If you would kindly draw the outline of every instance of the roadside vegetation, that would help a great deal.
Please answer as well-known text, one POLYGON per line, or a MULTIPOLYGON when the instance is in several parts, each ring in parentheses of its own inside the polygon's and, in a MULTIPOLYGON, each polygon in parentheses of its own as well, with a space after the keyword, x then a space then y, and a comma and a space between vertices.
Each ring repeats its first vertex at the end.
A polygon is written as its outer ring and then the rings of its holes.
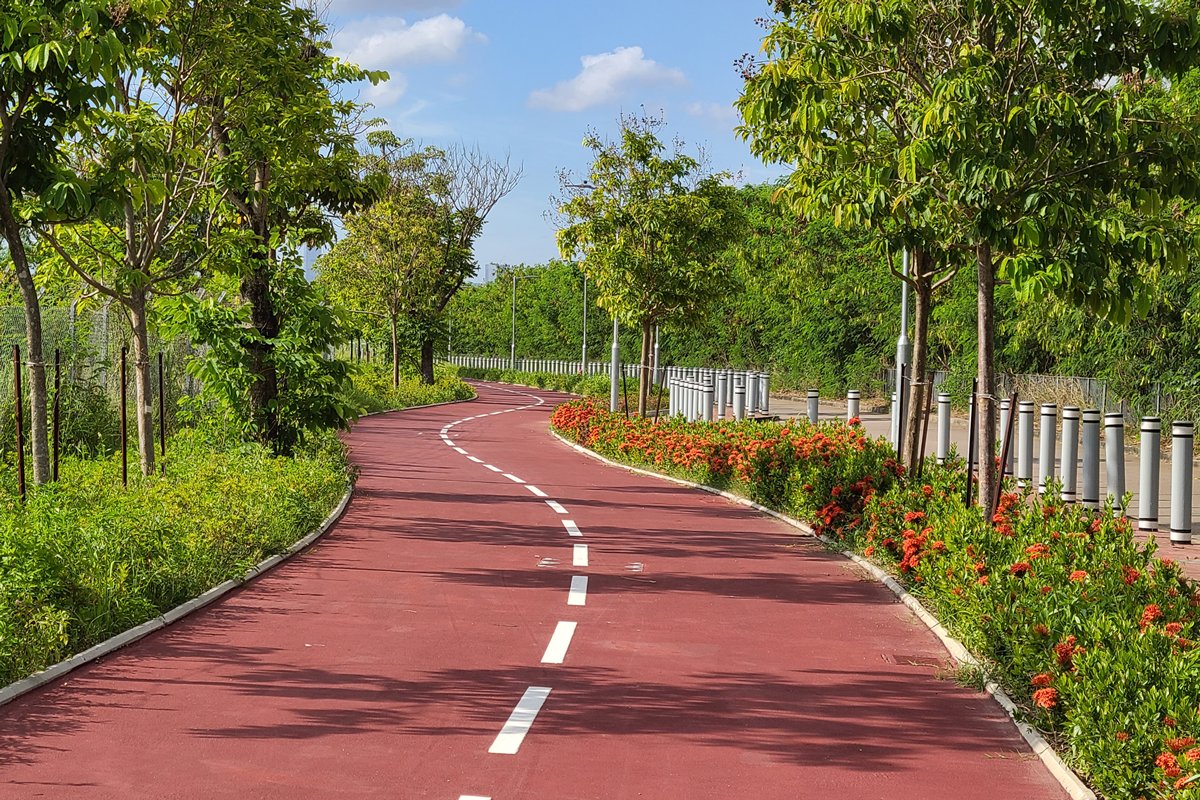
POLYGON ((942 623, 973 652, 1022 709, 1023 716, 1056 743, 1065 759, 1108 799, 1200 798, 1200 584, 1183 576, 1177 564, 1156 554, 1154 543, 1135 535, 1127 518, 1114 516, 1110 507, 1096 514, 1048 495, 1005 491, 995 517, 987 521, 978 506, 964 506, 964 464, 925 465, 922 478, 912 478, 896 463, 890 446, 842 423, 686 423, 679 419, 654 423, 611 414, 596 401, 578 400, 557 407, 550 423, 563 436, 618 461, 726 489, 808 522, 839 549, 854 550, 888 570, 939 617, 942 623))

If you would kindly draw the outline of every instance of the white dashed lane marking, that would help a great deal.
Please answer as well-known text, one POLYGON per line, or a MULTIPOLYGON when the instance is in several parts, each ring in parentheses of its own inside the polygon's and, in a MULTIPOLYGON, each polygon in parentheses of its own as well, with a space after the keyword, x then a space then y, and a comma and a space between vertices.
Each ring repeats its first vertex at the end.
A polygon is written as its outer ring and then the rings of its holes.
POLYGON ((504 476, 515 483, 520 484, 526 483, 520 478, 509 473, 504 473, 504 476))
POLYGON ((573 576, 568 596, 567 604, 573 606, 584 606, 586 603, 588 580, 588 576, 573 576))
POLYGON ((564 514, 564 515, 568 513, 567 509, 557 502, 552 500, 545 500, 546 504, 553 510, 559 514, 564 514))
POLYGON ((482 464, 485 468, 497 473, 501 473, 502 471, 501 469, 490 464, 482 464))
POLYGON ((515 755, 518 751, 543 705, 551 692, 550 687, 528 687, 489 749, 488 753, 515 755))
POLYGON ((576 537, 580 537, 583 535, 581 531, 573 520, 568 519, 561 521, 569 536, 576 537))
POLYGON ((541 660, 545 664, 562 664, 577 626, 576 622, 559 621, 541 660))
POLYGON ((588 545, 577 543, 573 545, 573 558, 572 565, 585 567, 589 566, 588 545))
POLYGON ((533 494, 538 497, 545 498, 549 496, 539 488, 530 484, 525 487, 533 494))

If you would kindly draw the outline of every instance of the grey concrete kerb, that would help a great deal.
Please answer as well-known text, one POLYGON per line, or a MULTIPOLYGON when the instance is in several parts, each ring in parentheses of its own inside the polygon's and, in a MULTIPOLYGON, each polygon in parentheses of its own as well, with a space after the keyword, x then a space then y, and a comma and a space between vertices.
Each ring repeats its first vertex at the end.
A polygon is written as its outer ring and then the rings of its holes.
MULTIPOLYGON (((324 535, 343 515, 353 495, 354 487, 352 483, 347 488, 337 505, 317 528, 287 548, 283 553, 272 556, 258 563, 241 576, 221 583, 198 596, 154 618, 110 638, 28 677, 0 689, 0 707, 93 661, 110 654, 209 605, 221 597, 308 548, 324 535)), ((393 413, 474 401, 477 397, 466 399, 391 410, 376 413, 393 413)))
MULTIPOLYGON (((956 663, 980 669, 986 678, 985 689, 1006 712, 1033 751, 1073 800, 1097 800, 1095 793, 1067 766, 1038 730, 1017 718, 1018 708, 1000 686, 988 676, 985 667, 959 641, 952 637, 936 617, 932 614, 894 578, 872 563, 850 551, 841 551, 842 555, 851 560, 888 588, 936 635, 956 663)), ((717 488, 613 461, 587 448, 569 441, 551 429, 550 435, 572 449, 611 466, 721 496, 740 505, 747 506, 777 519, 800 531, 804 535, 818 539, 831 546, 837 546, 830 538, 817 534, 810 525, 745 498, 717 488)))

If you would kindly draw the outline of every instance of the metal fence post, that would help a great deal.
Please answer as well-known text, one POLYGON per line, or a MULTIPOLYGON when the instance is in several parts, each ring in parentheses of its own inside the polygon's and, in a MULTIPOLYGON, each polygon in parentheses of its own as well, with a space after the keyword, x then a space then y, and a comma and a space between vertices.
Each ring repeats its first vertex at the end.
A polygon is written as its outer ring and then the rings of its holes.
POLYGON ((1055 447, 1057 435, 1056 429, 1057 417, 1057 405, 1052 403, 1043 403, 1040 408, 1040 448, 1038 470, 1039 479, 1038 486, 1038 494, 1044 494, 1048 491, 1049 482, 1053 479, 1055 471, 1055 447))
POLYGON ((951 396, 946 393, 939 393, 937 400, 938 433, 936 458, 938 465, 945 465, 948 458, 950 446, 951 396))
POLYGON ((1114 514, 1124 512, 1125 476, 1124 429, 1124 417, 1122 413, 1117 412, 1105 414, 1105 440, 1106 474, 1108 495, 1112 498, 1114 514))
POLYGON ((1018 486, 1023 489, 1029 486, 1033 477, 1032 453, 1033 449, 1033 420, 1035 403, 1031 401, 1019 401, 1018 408, 1018 436, 1019 450, 1017 460, 1017 468, 1018 486))
POLYGON ((1060 468, 1059 472, 1062 485, 1062 499, 1067 502, 1075 502, 1077 498, 1078 448, 1079 432, 1081 413, 1079 407, 1063 407, 1063 420, 1060 468))
POLYGON ((1099 478, 1100 420, 1101 414, 1098 409, 1087 409, 1082 412, 1082 485, 1081 502, 1084 507, 1094 510, 1099 509, 1099 478))
POLYGON ((1192 421, 1175 421, 1172 426, 1172 474, 1170 540, 1173 544, 1190 544, 1192 539, 1192 488, 1193 468, 1192 463, 1194 427, 1192 421))
POLYGON ((1160 495, 1160 486, 1159 453, 1161 441, 1161 420, 1157 417, 1143 417, 1140 423, 1140 432, 1141 436, 1139 481, 1138 530, 1156 531, 1158 527, 1158 510, 1160 495))

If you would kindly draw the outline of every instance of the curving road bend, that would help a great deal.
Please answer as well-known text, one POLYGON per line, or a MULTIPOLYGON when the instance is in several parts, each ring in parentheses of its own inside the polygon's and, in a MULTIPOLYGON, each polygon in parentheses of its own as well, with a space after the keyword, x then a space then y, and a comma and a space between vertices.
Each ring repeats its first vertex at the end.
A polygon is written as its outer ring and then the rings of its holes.
POLYGON ((781 523, 716 497, 599 464, 554 441, 545 433, 549 411, 562 396, 483 384, 476 402, 372 417, 358 423, 349 439, 361 478, 346 515, 319 544, 205 610, 0 709, 0 796, 18 798, 509 798, 781 800, 785 798, 1066 798, 994 702, 945 678, 947 655, 933 636, 889 591, 781 523))

